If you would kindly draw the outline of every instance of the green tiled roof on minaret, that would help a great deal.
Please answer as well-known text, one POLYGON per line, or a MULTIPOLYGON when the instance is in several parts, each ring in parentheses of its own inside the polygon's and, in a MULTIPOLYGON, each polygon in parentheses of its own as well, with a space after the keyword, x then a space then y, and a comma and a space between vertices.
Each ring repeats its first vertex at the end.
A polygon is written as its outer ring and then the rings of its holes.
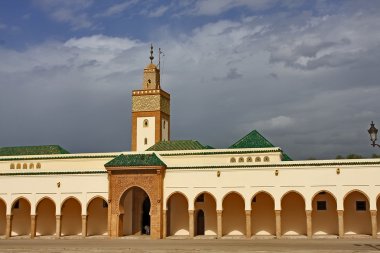
POLYGON ((274 147, 272 143, 271 143, 261 135, 258 131, 254 130, 248 134, 232 145, 228 148, 234 148, 238 149, 241 148, 265 148, 274 147))
POLYGON ((44 145, 42 146, 27 146, 7 147, 0 147, 0 156, 15 156, 34 155, 40 155, 61 154, 69 154, 69 152, 61 147, 57 145, 44 145))
POLYGON ((126 155, 122 154, 118 156, 109 162, 105 164, 105 167, 118 167, 139 166, 166 166, 166 165, 157 155, 153 153, 154 154, 136 154, 126 155))

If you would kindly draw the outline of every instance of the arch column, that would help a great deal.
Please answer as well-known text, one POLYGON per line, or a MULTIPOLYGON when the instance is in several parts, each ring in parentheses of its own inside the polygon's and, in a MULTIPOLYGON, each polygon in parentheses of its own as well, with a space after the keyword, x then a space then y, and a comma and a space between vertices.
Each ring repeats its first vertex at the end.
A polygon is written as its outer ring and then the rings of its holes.
POLYGON ((163 210, 163 215, 162 213, 163 217, 163 238, 165 239, 167 236, 167 210, 163 210))
POLYGON ((31 215, 31 234, 30 236, 32 239, 35 238, 36 232, 36 215, 31 215))
POLYGON ((82 215, 82 236, 84 239, 87 235, 87 215, 82 215))
POLYGON ((281 236, 281 210, 275 210, 275 214, 276 226, 276 238, 278 238, 278 240, 281 236))
POLYGON ((223 211, 221 210, 217 210, 217 238, 221 238, 222 236, 222 215, 223 211))
POLYGON ((12 223, 13 215, 6 215, 6 238, 10 238, 11 237, 12 227, 12 223))
POLYGON ((306 212, 306 216, 307 222, 306 221, 307 229, 307 236, 308 238, 312 238, 312 212, 313 211, 309 210, 304 211, 306 212))
POLYGON ((61 237, 61 215, 56 215, 56 237, 59 238, 61 237))
POLYGON ((252 234, 251 224, 252 214, 252 210, 247 210, 245 211, 246 217, 246 236, 247 238, 251 238, 252 234))
POLYGON ((375 238, 377 238, 377 210, 370 210, 371 216, 372 233, 372 237, 375 238))
POLYGON ((338 216, 338 226, 339 234, 339 238, 343 238, 344 236, 344 211, 342 210, 337 210, 338 216))
POLYGON ((194 237, 194 210, 190 210, 188 211, 189 215, 189 237, 192 238, 194 237))

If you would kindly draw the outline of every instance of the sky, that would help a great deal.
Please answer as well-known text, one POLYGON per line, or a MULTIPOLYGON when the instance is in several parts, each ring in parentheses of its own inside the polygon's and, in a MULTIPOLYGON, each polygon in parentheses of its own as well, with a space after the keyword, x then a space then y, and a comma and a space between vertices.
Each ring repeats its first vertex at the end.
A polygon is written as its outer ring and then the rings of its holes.
POLYGON ((163 51, 161 66, 161 87, 171 94, 171 140, 197 140, 202 144, 220 148, 226 148, 254 129, 258 131, 276 146, 280 147, 294 159, 333 159, 337 155, 359 154, 367 156, 380 151, 371 147, 367 130, 371 121, 380 127, 380 0, 229 0, 108 0, 3 0, 0 4, 0 146, 15 146, 57 144, 72 152, 109 152, 130 150, 131 128, 131 90, 141 89, 143 68, 149 63, 149 47, 153 42, 156 64, 158 47, 163 51))

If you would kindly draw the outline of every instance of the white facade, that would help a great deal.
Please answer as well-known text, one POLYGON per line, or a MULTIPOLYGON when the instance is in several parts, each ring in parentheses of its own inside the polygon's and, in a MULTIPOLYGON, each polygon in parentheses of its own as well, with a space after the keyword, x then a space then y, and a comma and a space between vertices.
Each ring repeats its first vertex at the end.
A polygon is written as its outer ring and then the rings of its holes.
MULTIPOLYGON (((217 236, 217 212, 223 213, 223 227, 222 236, 245 236, 247 232, 247 212, 250 212, 250 234, 257 236, 276 236, 276 215, 281 215, 281 236, 308 235, 307 226, 307 219, 312 220, 311 236, 326 235, 344 236, 377 234, 380 184, 376 178, 380 171, 380 159, 301 161, 281 161, 281 150, 277 148, 266 148, 262 149, 223 149, 176 151, 161 151, 155 152, 167 166, 164 181, 163 209, 167 212, 170 221, 168 235, 189 235, 188 213, 193 210, 196 216, 201 209, 205 220, 204 234, 217 236), (317 201, 326 203, 328 210, 317 210, 317 201), (358 201, 364 201, 364 210, 357 210, 358 201), (343 219, 343 231, 339 232, 338 219, 343 219), (196 199, 202 194, 202 202, 196 199)), ((103 165, 121 153, 88 154, 0 157, 0 236, 5 234, 6 217, 12 215, 16 219, 14 227, 21 226, 33 216, 39 217, 39 213, 50 213, 50 217, 63 215, 65 203, 69 203, 78 216, 76 223, 79 227, 73 234, 81 234, 81 217, 87 217, 91 212, 89 206, 94 199, 107 202, 109 187, 106 169, 103 165), (52 201, 45 204, 45 211, 38 210, 40 202, 47 199, 52 201), (15 202, 22 200, 18 205, 27 207, 21 211, 15 210, 15 202), (30 169, 30 164, 41 164, 41 168, 30 169), (23 169, 25 163, 28 167, 23 169), (17 169, 19 163, 21 168, 17 169)), ((106 210, 98 209, 103 213, 103 223, 107 221, 106 210)), ((96 230, 93 225, 87 225, 87 236, 89 230, 96 230)), ((21 233, 30 234, 30 230, 20 229, 21 233)), ((19 231, 12 231, 13 236, 18 235, 19 231)), ((136 152, 122 152, 127 155, 136 152)), ((99 233, 108 234, 104 229, 99 233)))
POLYGON ((143 151, 155 144, 155 133, 156 129, 155 122, 155 117, 138 117, 137 120, 137 151, 143 151))

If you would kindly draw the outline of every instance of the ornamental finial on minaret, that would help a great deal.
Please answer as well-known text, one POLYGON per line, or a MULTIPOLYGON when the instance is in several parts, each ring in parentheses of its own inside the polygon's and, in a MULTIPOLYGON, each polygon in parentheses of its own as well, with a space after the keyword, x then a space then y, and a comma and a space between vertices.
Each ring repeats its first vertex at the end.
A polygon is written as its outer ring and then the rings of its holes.
POLYGON ((153 46, 151 43, 150 51, 150 55, 149 60, 150 58, 151 63, 154 63, 152 62, 154 58, 153 53, 153 46))

